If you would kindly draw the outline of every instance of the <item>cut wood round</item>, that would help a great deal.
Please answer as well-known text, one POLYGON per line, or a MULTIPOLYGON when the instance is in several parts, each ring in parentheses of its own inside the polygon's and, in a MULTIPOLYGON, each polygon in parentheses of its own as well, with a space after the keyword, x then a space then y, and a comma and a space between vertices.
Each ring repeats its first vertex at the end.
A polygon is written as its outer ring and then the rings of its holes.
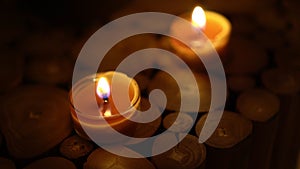
POLYGON ((240 94, 237 100, 236 106, 238 111, 244 116, 254 121, 256 121, 263 122, 268 120, 272 117, 279 111, 280 105, 280 101, 278 97, 274 94, 266 90, 262 89, 250 89, 240 94))
POLYGON ((87 159, 87 161, 84 165, 83 169, 109 169, 114 168, 127 169, 141 169, 139 168, 148 169, 155 169, 155 168, 152 163, 145 158, 129 158, 116 155, 109 152, 100 148, 98 148, 91 153, 87 159))
POLYGON ((76 166, 70 161, 64 158, 60 157, 47 157, 33 162, 27 166, 22 169, 42 169, 40 168, 47 169, 76 169, 76 166))
POLYGON ((13 49, 11 49, 7 48, 2 51, 2 55, 4 55, 0 57, 0 77, 2 80, 0 84, 0 93, 6 92, 18 86, 22 81, 23 76, 24 60, 23 56, 18 52, 13 51, 13 49))
POLYGON ((282 95, 290 94, 294 94, 300 91, 300 73, 296 71, 292 71, 278 68, 273 68, 275 69, 269 69, 263 72, 261 76, 261 79, 265 87, 273 92, 277 94, 284 94, 282 95))
POLYGON ((83 156, 87 155, 88 153, 92 151, 93 147, 93 144, 90 142, 82 138, 77 135, 72 135, 74 136, 69 137, 62 142, 59 149, 61 154, 70 159, 76 159, 83 156))
MULTIPOLYGON (((139 138, 145 138, 150 137, 157 131, 160 126, 162 119, 160 115, 159 117, 152 121, 153 122, 143 123, 138 123, 134 133, 132 137, 139 138)), ((149 109, 150 107, 150 103, 148 99, 144 98, 142 98, 140 104, 140 111, 145 111, 149 109)), ((154 113, 156 114, 160 113, 160 109, 157 107, 153 110, 158 112, 154 113)), ((153 105, 151 106, 155 106, 157 105, 153 105)))
POLYGON ((229 51, 230 59, 229 57, 228 62, 225 66, 225 72, 228 74, 238 75, 245 74, 256 74, 258 73, 268 64, 269 60, 266 51, 254 41, 246 40, 248 39, 238 38, 233 38, 235 39, 231 39, 231 41, 229 44, 229 51))
POLYGON ((16 167, 13 161, 12 160, 1 157, 0 158, 0 168, 3 169, 16 169, 16 167))
POLYGON ((227 82, 229 89, 233 91, 234 92, 241 92, 251 88, 254 88, 256 84, 256 82, 254 78, 250 76, 234 75, 228 77, 227 82))
POLYGON ((53 57, 49 58, 34 58, 28 61, 26 68, 25 75, 27 80, 38 83, 45 84, 63 84, 68 82, 72 79, 73 67, 71 60, 63 57, 53 57))
MULTIPOLYGON (((197 99, 195 92, 199 93, 200 99, 200 105, 197 112, 205 112, 209 110, 211 101, 211 88, 209 79, 206 74, 195 73, 193 74, 197 84, 198 85, 194 86, 189 82, 189 78, 186 71, 178 71, 177 75, 184 84, 182 87, 183 91, 180 90, 176 81, 172 76, 167 73, 160 71, 155 76, 150 83, 147 91, 150 93, 153 89, 158 89, 162 90, 165 94, 167 99, 166 109, 179 112, 180 111, 181 101, 181 95, 183 95, 182 97, 185 98, 185 102, 191 103, 191 105, 185 105, 182 109, 182 111, 187 112, 191 112, 194 106, 192 105, 197 99)), ((161 100, 158 98, 155 100, 159 107, 164 107, 161 104, 161 100)))
POLYGON ((151 159, 155 165, 158 169, 190 169, 202 168, 204 164, 204 162, 206 158, 206 149, 204 145, 200 143, 199 142, 197 137, 188 134, 183 140, 174 147, 167 151, 161 154, 152 157, 151 159))
POLYGON ((31 158, 47 151, 54 147, 70 134, 72 130, 72 126, 70 117, 68 95, 66 91, 56 88, 48 86, 32 85, 20 87, 5 96, 1 105, 0 124, 1 130, 6 141, 8 150, 11 155, 17 158, 31 158))
POLYGON ((183 113, 180 114, 180 117, 178 117, 179 113, 169 113, 163 120, 163 124, 164 128, 169 129, 173 132, 183 133, 187 132, 192 128, 193 124, 193 119, 189 114, 183 113), (172 125, 172 128, 169 127, 171 127, 172 125))
MULTIPOLYGON (((205 143, 210 146, 216 148, 230 148, 234 146, 243 140, 247 137, 252 133, 252 124, 251 120, 248 119, 239 114, 232 112, 228 111, 224 111, 223 115, 217 127, 214 132, 210 137, 205 143)), ((198 134, 198 137, 203 127, 206 120, 208 114, 204 114, 197 123, 195 128, 197 136, 198 134)))

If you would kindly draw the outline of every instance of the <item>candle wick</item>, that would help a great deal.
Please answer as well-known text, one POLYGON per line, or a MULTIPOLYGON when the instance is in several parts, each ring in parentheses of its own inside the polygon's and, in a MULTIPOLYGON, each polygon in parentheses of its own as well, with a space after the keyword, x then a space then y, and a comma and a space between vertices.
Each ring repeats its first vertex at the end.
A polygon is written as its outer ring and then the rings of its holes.
POLYGON ((109 99, 108 97, 104 98, 103 99, 104 104, 107 104, 109 99))
POLYGON ((106 97, 102 99, 104 100, 103 101, 101 105, 101 112, 102 116, 106 116, 105 115, 108 109, 109 110, 110 110, 109 99, 110 98, 106 97))

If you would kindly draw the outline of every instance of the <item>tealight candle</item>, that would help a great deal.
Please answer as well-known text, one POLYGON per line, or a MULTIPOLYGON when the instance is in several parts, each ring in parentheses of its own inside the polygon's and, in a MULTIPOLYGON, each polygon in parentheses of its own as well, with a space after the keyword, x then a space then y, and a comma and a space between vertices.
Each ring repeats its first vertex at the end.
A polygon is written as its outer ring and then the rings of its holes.
POLYGON ((110 71, 111 72, 100 73, 88 76, 78 81, 72 88, 70 92, 71 110, 75 131, 82 137, 88 139, 92 139, 88 136, 92 135, 98 138, 97 142, 107 144, 119 142, 118 138, 112 138, 110 127, 119 132, 129 136, 133 134, 136 123, 128 119, 134 115, 140 104, 140 92, 137 84, 135 80, 122 73, 110 71), (125 90, 129 94, 127 95, 123 95, 125 90), (113 98, 118 96, 118 99, 113 98), (130 101, 127 101, 129 97, 130 101))
POLYGON ((191 22, 190 26, 179 20, 175 20, 171 26, 170 30, 172 35, 180 37, 189 43, 196 52, 196 54, 187 46, 176 39, 171 39, 170 43, 174 50, 178 52, 179 56, 194 70, 201 70, 202 63, 197 55, 202 55, 205 57, 209 57, 215 53, 214 50, 221 56, 221 60, 225 62, 225 50, 229 40, 231 31, 231 24, 228 19, 222 15, 218 13, 211 11, 204 11, 201 7, 197 6, 192 13, 186 13, 179 16, 191 22), (201 31, 204 35, 206 36, 202 36, 201 31))

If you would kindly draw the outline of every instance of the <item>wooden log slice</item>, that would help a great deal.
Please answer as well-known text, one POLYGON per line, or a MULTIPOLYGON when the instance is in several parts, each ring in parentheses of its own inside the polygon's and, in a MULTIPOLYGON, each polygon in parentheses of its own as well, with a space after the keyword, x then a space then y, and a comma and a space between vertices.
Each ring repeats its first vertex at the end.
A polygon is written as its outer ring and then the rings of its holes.
MULTIPOLYGON (((206 74, 195 73, 193 74, 197 84, 197 86, 194 86, 189 83, 189 79, 186 75, 187 72, 183 71, 178 71, 178 75, 181 81, 185 83, 183 87, 183 91, 180 91, 178 85, 173 77, 166 73, 161 71, 157 73, 150 83, 148 89, 148 93, 155 89, 160 89, 165 93, 167 100, 166 109, 174 111, 180 111, 181 101, 181 95, 188 100, 184 100, 192 104, 196 99, 195 92, 199 93, 200 99, 200 104, 198 112, 204 112, 208 111, 210 107, 211 97, 211 90, 209 78, 206 74)), ((185 112, 190 112, 192 111, 190 107, 186 106, 181 109, 185 112)), ((156 99, 158 106, 162 107, 160 99, 156 99)), ((192 107, 194 105, 189 105, 192 107)))
POLYGON ((178 113, 170 113, 172 114, 168 114, 163 120, 163 124, 164 128, 168 129, 169 128, 172 126, 171 131, 181 133, 189 132, 189 129, 191 129, 193 125, 193 119, 190 115, 185 113, 181 113, 180 118, 177 116, 180 114, 178 113), (178 121, 176 122, 175 122, 176 120, 178 121), (178 120, 176 119, 178 118, 178 120))
POLYGON ((238 97, 236 105, 237 109, 241 114, 247 118, 252 120, 255 121, 263 122, 268 120, 274 116, 279 110, 280 106, 280 101, 278 97, 274 94, 266 90, 262 89, 256 89, 258 88, 254 89, 251 89, 244 92, 238 97))
POLYGON ((76 169, 76 166, 70 161, 64 158, 60 157, 48 157, 41 159, 34 162, 33 162, 27 166, 22 169, 42 169, 40 168, 47 169, 76 169))
POLYGON ((72 128, 69 110, 69 105, 67 92, 57 88, 45 86, 33 85, 29 86, 22 86, 7 95, 1 105, 0 113, 0 127, 6 141, 8 150, 11 155, 17 158, 31 158, 47 151, 59 143, 71 133, 72 128))
MULTIPOLYGON (((237 144, 243 140, 251 134, 252 130, 252 122, 239 114, 232 112, 228 111, 224 111, 223 115, 219 124, 215 131, 205 143, 210 146, 216 148, 230 148, 237 144)), ((198 135, 199 136, 202 129, 206 120, 208 114, 204 114, 197 123, 195 128, 197 136, 198 135)))
POLYGON ((202 168, 203 165, 206 158, 206 149, 204 145, 200 143, 199 144, 198 138, 192 135, 187 135, 183 140, 174 147, 167 151, 161 154, 152 157, 151 159, 155 165, 157 169, 170 169, 168 168, 177 169, 191 169, 202 168))
POLYGON ((88 153, 92 151, 93 147, 93 144, 90 142, 82 138, 77 135, 72 135, 74 136, 69 137, 62 142, 59 149, 61 154, 70 159, 76 159, 83 156, 87 155, 88 153))
POLYGON ((291 71, 278 68, 273 68, 275 69, 269 69, 263 72, 261 76, 261 79, 265 87, 273 92, 277 94, 284 94, 282 95, 290 94, 294 94, 300 91, 300 76, 299 72, 291 71))
POLYGON ((148 169, 155 169, 155 168, 152 163, 145 158, 129 158, 116 155, 109 152, 100 148, 98 148, 91 153, 87 159, 87 161, 84 165, 84 169, 109 169, 113 168, 128 169, 141 169, 139 168, 148 169))
MULTIPOLYGON (((160 115, 159 117, 152 121, 153 122, 143 123, 138 123, 134 133, 132 137, 145 138, 152 136, 158 129, 160 126, 162 119, 160 115)), ((145 98, 142 98, 140 104, 140 111, 145 111, 149 109, 150 107, 151 106, 149 100, 145 98)), ((160 113, 160 109, 157 107, 153 110, 158 111, 154 114, 160 113)), ((151 105, 153 106, 155 106, 156 105, 151 105)))

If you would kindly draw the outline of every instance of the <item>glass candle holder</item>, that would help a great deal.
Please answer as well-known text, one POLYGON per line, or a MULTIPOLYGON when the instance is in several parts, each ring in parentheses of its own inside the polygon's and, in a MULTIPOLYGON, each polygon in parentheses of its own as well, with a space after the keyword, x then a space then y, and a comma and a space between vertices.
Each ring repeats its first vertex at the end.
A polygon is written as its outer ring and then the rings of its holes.
POLYGON ((85 77, 74 84, 69 94, 71 113, 74 125, 74 128, 78 135, 86 139, 92 140, 98 143, 108 144, 112 144, 123 141, 121 138, 116 136, 113 132, 116 132, 129 136, 135 135, 134 134, 137 123, 130 120, 130 118, 136 114, 136 111, 139 107, 140 103, 140 91, 136 81, 123 73, 110 71, 110 72, 99 73, 85 77), (99 79, 103 77, 106 79, 109 85, 110 91, 110 95, 106 95, 105 101, 104 105, 96 91, 99 79))

